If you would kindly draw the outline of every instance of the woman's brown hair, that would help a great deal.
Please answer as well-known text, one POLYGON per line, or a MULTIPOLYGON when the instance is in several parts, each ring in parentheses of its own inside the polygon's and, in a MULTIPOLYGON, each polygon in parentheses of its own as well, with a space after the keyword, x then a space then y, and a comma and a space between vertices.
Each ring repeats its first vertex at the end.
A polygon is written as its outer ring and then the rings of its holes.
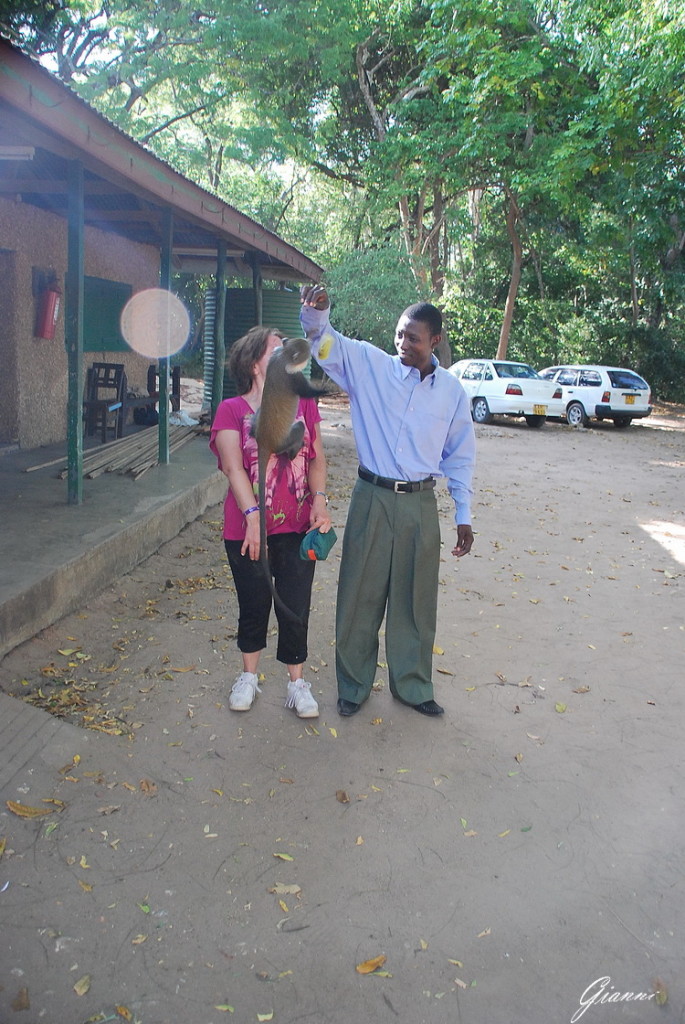
POLYGON ((252 386, 254 365, 262 358, 265 353, 269 336, 275 334, 282 338, 284 334, 275 327, 261 325, 252 328, 243 336, 232 344, 228 354, 226 363, 229 374, 235 382, 238 395, 243 395, 249 392, 252 386))

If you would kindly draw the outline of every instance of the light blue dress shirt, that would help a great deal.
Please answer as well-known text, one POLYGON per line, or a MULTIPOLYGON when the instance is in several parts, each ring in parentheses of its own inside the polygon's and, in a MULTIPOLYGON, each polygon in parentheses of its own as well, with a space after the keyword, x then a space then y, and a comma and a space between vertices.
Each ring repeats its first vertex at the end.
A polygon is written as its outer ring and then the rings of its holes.
POLYGON ((398 356, 392 356, 367 342, 345 337, 331 327, 327 311, 304 305, 300 315, 302 327, 312 346, 313 355, 329 376, 349 395, 353 430, 360 464, 375 474, 397 480, 419 480, 429 476, 446 476, 448 489, 455 503, 457 524, 471 524, 472 479, 475 460, 475 437, 468 399, 460 382, 434 360, 434 370, 422 380, 418 369, 403 365, 398 356))

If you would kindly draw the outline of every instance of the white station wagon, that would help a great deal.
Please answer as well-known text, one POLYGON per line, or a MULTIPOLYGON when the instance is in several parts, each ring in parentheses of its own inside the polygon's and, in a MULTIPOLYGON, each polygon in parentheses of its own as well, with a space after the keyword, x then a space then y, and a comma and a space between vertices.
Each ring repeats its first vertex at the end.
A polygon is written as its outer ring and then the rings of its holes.
POLYGON ((562 387, 567 422, 573 426, 586 426, 590 417, 598 420, 611 419, 617 428, 627 428, 633 419, 648 417, 652 410, 650 385, 631 369, 590 365, 566 365, 549 367, 541 371, 541 376, 562 387))
POLYGON ((481 424, 491 423, 494 415, 524 417, 529 427, 542 427, 547 417, 561 418, 566 414, 561 387, 541 378, 535 370, 527 364, 507 360, 465 359, 454 363, 448 370, 460 380, 471 401, 472 420, 481 424))

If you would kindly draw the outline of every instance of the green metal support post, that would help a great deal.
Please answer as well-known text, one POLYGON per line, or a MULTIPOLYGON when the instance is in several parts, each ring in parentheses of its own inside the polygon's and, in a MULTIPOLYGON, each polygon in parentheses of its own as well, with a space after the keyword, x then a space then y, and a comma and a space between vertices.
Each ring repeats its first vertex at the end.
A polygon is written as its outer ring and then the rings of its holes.
POLYGON ((82 164, 77 160, 69 163, 68 178, 67 270, 65 288, 65 341, 68 371, 67 420, 67 500, 69 504, 80 504, 83 500, 83 431, 82 408, 83 372, 83 315, 84 293, 84 177, 82 164))
POLYGON ((214 342, 215 350, 215 356, 212 395, 212 421, 223 396, 225 359, 226 355, 225 338, 226 284, 226 257, 227 249, 226 242, 220 239, 217 243, 216 303, 215 336, 214 342))
POLYGON ((252 270, 254 300, 255 308, 255 323, 262 326, 263 320, 263 281, 258 257, 258 253, 250 253, 250 262, 252 270))
MULTIPOLYGON (((158 460, 160 464, 170 464, 169 437, 169 354, 159 358, 158 369, 159 449, 158 460)), ((163 213, 162 230, 162 246, 160 268, 160 286, 170 292, 171 286, 172 253, 173 247, 173 212, 171 208, 166 208, 163 213)))

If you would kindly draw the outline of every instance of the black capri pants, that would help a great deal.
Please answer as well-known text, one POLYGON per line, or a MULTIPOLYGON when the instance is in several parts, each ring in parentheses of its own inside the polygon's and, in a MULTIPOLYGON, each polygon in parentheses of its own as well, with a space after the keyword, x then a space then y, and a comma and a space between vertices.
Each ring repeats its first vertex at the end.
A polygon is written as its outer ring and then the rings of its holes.
MULTIPOLYGON (((304 663, 308 656, 307 638, 312 586, 316 562, 300 558, 299 551, 303 535, 299 533, 278 533, 267 537, 269 561, 276 591, 281 599, 299 621, 275 608, 278 626, 277 660, 287 665, 298 665, 304 663)), ((253 561, 248 554, 240 555, 243 541, 224 540, 225 546, 237 593, 239 610, 237 646, 242 653, 252 653, 266 649, 268 624, 273 600, 271 590, 261 560, 253 561)))

